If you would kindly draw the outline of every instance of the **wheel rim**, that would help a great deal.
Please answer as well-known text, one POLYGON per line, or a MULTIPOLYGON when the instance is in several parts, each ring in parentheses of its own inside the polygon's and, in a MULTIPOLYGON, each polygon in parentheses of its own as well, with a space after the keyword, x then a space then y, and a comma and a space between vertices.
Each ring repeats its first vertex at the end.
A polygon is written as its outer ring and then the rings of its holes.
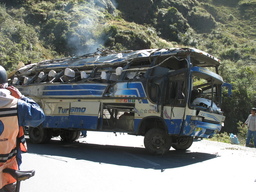
POLYGON ((167 137, 169 136, 164 132, 166 131, 156 128, 152 128, 154 129, 150 129, 145 135, 144 139, 144 143, 146 150, 153 154, 163 154, 167 152, 170 149, 172 141, 171 142, 171 137, 167 137))
POLYGON ((153 137, 152 140, 152 145, 158 149, 162 147, 162 145, 163 147, 166 142, 164 138, 160 135, 157 135, 153 137))

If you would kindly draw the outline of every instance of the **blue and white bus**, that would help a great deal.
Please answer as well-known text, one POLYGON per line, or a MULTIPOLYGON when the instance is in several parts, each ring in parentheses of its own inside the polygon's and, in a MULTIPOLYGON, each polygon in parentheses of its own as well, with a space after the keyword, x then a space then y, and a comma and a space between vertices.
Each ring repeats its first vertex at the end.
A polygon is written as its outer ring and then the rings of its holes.
POLYGON ((46 119, 43 124, 38 127, 29 127, 29 134, 30 140, 35 143, 41 143, 49 141, 53 136, 59 136, 65 141, 75 141, 79 136, 81 131, 120 132, 144 136, 144 146, 150 153, 161 154, 166 152, 172 147, 178 150, 186 150, 192 145, 194 138, 209 138, 221 130, 222 124, 225 118, 221 110, 223 78, 217 74, 220 63, 218 59, 203 51, 192 48, 170 48, 168 49, 153 49, 119 52, 99 52, 78 57, 50 60, 23 66, 11 78, 11 84, 17 87, 23 94, 36 100, 42 107, 46 115, 46 119))

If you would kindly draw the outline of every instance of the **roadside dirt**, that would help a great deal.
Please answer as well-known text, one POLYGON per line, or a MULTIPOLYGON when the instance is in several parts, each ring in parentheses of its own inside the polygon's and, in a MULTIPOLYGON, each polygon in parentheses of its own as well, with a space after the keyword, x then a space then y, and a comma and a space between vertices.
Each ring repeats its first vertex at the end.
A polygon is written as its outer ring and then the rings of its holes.
POLYGON ((232 155, 256 157, 256 148, 246 147, 241 145, 229 144, 220 142, 205 140, 200 140, 202 141, 198 141, 194 142, 191 148, 192 151, 202 151, 210 153, 215 154, 218 156, 232 155))

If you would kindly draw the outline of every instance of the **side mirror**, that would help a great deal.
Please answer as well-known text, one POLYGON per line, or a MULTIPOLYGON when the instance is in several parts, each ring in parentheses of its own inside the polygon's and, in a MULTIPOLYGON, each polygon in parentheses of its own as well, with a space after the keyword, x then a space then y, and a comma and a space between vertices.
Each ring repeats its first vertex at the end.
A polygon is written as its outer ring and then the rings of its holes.
POLYGON ((222 87, 226 87, 228 90, 228 96, 230 97, 232 94, 232 85, 228 83, 223 83, 222 87))

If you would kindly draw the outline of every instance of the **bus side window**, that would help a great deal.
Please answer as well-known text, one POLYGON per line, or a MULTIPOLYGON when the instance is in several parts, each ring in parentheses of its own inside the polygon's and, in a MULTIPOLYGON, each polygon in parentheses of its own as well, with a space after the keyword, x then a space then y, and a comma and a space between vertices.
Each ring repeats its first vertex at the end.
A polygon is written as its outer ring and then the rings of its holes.
POLYGON ((184 90, 183 92, 184 86, 184 81, 170 81, 166 91, 166 104, 176 105, 177 103, 180 104, 184 102, 181 102, 185 99, 184 90))
POLYGON ((172 104, 175 98, 175 90, 174 92, 175 83, 174 81, 170 81, 167 85, 166 89, 165 104, 169 105, 172 104))
POLYGON ((184 82, 182 81, 178 81, 177 84, 177 89, 176 87, 177 92, 177 96, 176 94, 177 99, 184 99, 185 97, 183 90, 183 86, 184 82))
POLYGON ((149 92, 149 96, 152 101, 152 102, 156 103, 157 101, 159 90, 159 86, 157 84, 153 83, 149 86, 150 91, 149 92))
POLYGON ((169 83, 169 97, 171 100, 175 99, 176 95, 176 91, 175 86, 176 88, 176 82, 172 81, 170 82, 169 83))

